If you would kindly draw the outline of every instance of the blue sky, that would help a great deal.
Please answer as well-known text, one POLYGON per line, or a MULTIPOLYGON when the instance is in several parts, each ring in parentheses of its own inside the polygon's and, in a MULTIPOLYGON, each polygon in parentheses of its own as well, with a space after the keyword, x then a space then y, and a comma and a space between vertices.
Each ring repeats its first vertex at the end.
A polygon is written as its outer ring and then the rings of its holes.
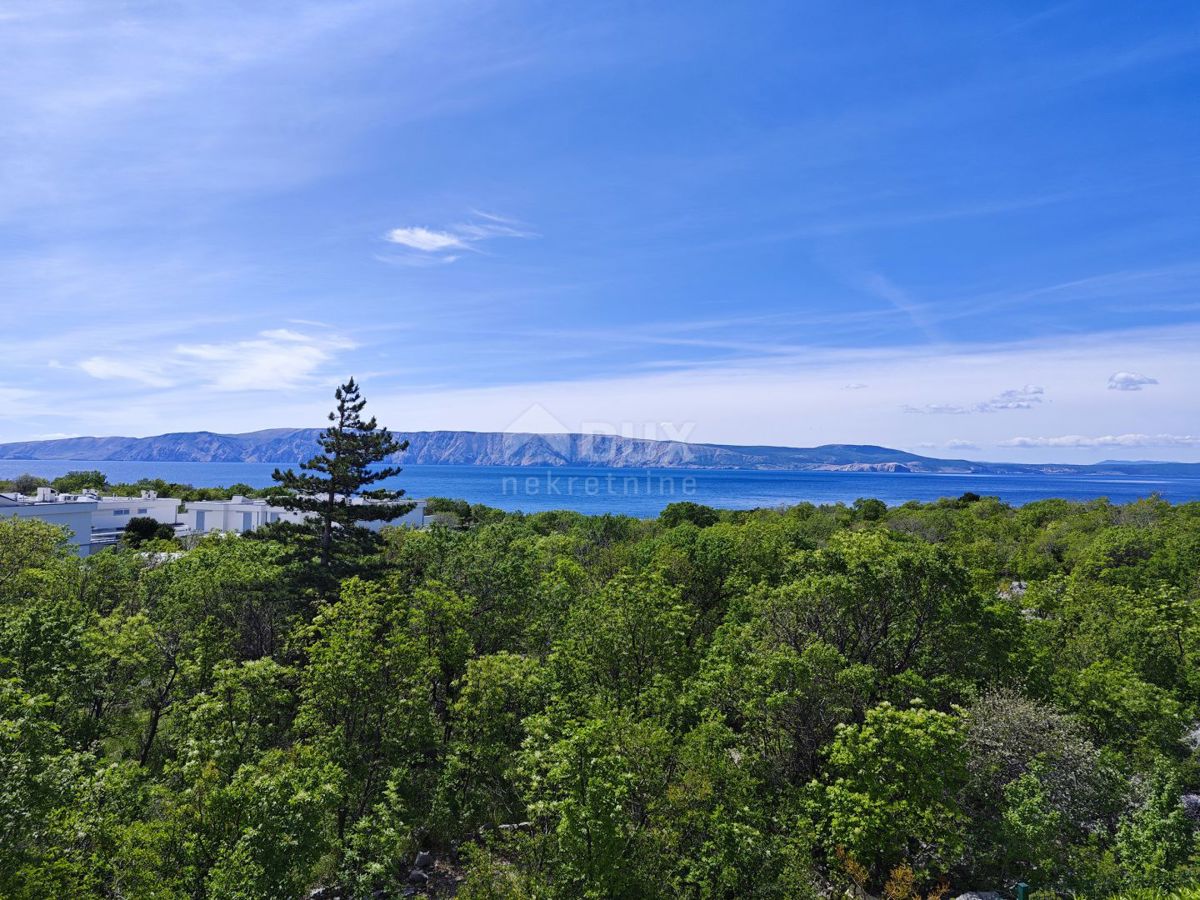
POLYGON ((1200 5, 1116 3, 496 2, 10 2, 0 11, 0 295, 8 323, 0 337, 0 439, 318 425, 337 381, 356 374, 378 415, 395 430, 564 428, 738 443, 874 442, 941 455, 1013 459, 1200 458, 1200 5))

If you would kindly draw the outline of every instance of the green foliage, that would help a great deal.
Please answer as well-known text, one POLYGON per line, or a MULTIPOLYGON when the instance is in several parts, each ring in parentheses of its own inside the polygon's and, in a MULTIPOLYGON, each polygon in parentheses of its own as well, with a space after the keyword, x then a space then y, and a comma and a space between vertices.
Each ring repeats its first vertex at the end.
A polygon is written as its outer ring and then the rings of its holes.
MULTIPOLYGON (((325 886, 354 898, 403 894, 420 850, 439 860, 427 893, 472 898, 795 898, 861 890, 895 899, 1030 883, 1040 896, 1194 896, 1198 880, 1195 825, 1180 797, 1200 793, 1200 760, 1193 749, 1200 704, 1200 504, 1039 501, 1020 508, 970 496, 890 508, 879 502, 734 512, 676 503, 655 520, 561 512, 515 515, 449 500, 433 504, 448 524, 357 539, 355 522, 336 523, 329 570, 319 577, 319 532, 273 528, 242 539, 211 537, 168 557, 135 551, 162 547, 135 526, 124 546, 79 560, 58 528, 0 516, 0 897, 300 897, 325 886)), ((377 432, 345 461, 349 472, 386 442, 377 432)), ((145 481, 146 489, 187 497, 183 487, 145 481)))
POLYGON ((887 514, 887 506, 880 500, 873 498, 858 498, 854 504, 854 509, 863 520, 869 522, 879 521, 887 514))
POLYGON ((657 578, 623 573, 614 577, 602 590, 584 599, 571 610, 550 662, 567 697, 585 705, 592 701, 637 714, 668 715, 678 698, 689 669, 687 639, 691 621, 690 613, 681 603, 677 593, 657 578))
POLYGON ((122 538, 127 545, 135 549, 142 548, 150 542, 173 541, 175 534, 174 528, 170 524, 160 523, 151 517, 132 517, 126 525, 122 538))
POLYGON ((664 861, 655 854, 647 813, 660 801, 668 783, 665 770, 670 749, 670 736, 662 726, 632 718, 627 714, 611 713, 557 727, 550 716, 530 723, 531 735, 523 752, 522 769, 526 784, 525 797, 531 817, 537 821, 551 858, 551 878, 567 894, 593 898, 641 896, 647 878, 652 882, 664 861))
POLYGON ((1131 887, 1152 888, 1167 890, 1178 886, 1184 877, 1195 877, 1195 871, 1183 868, 1193 860, 1195 845, 1194 831, 1179 800, 1182 786, 1178 773, 1161 764, 1150 777, 1144 801, 1122 820, 1117 830, 1116 855, 1131 887))
POLYGON ((374 417, 364 421, 361 416, 366 404, 353 378, 335 390, 336 408, 327 416, 332 424, 317 438, 323 452, 300 465, 300 472, 276 469, 272 476, 281 490, 273 501, 289 510, 312 514, 311 522, 289 528, 294 534, 312 537, 320 565, 320 586, 328 593, 331 579, 350 574, 356 569, 354 555, 374 543, 372 533, 359 523, 389 521, 410 512, 412 504, 399 501, 404 491, 369 487, 402 472, 396 465, 377 466, 409 447, 407 441, 396 440, 386 428, 379 427, 374 417))
POLYGON ((27 495, 34 495, 38 488, 50 486, 50 482, 46 479, 28 473, 24 473, 10 479, 0 479, 0 493, 17 493, 27 495))
POLYGON ((450 712, 453 729, 447 751, 440 792, 442 827, 450 832, 452 823, 459 828, 497 827, 502 824, 523 818, 517 773, 518 753, 527 735, 525 720, 544 706, 546 690, 544 671, 537 661, 503 651, 496 654, 475 658, 468 663, 450 712))
POLYGON ((964 849, 967 819, 956 799, 967 783, 967 757, 961 719, 954 715, 918 706, 900 710, 886 702, 868 711, 862 725, 841 725, 828 751, 828 773, 816 806, 823 807, 829 844, 868 870, 874 882, 881 883, 896 866, 910 866, 921 880, 932 881, 950 871, 964 849))
POLYGON ((659 522, 668 528, 673 528, 685 523, 689 523, 699 528, 705 528, 716 523, 720 517, 716 509, 689 501, 680 501, 668 504, 659 515, 659 522))
POLYGON ((1115 816, 1119 797, 1118 774, 1103 758, 1076 720, 1007 688, 986 694, 969 705, 965 718, 969 779, 963 802, 972 822, 971 836, 977 869, 1002 883, 1024 879, 1045 882, 1069 867, 1072 848, 1086 844, 1092 829, 1115 816))
POLYGON ((98 470, 74 470, 52 480, 51 485, 55 491, 62 493, 79 493, 86 490, 105 491, 109 490, 109 483, 106 475, 98 470))

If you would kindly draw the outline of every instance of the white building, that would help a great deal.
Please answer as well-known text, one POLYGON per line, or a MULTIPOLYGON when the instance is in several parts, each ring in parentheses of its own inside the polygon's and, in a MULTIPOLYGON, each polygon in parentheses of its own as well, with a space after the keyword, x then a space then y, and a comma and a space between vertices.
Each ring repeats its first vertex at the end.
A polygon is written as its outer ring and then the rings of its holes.
MULTIPOLYGON (((70 541, 80 555, 85 556, 119 543, 131 519, 148 518, 173 527, 178 536, 210 534, 214 532, 245 533, 278 521, 298 523, 304 521, 306 515, 271 505, 265 500, 235 496, 229 500, 191 501, 184 507, 178 498, 159 498, 154 491, 143 491, 139 497, 99 496, 90 492, 78 494, 60 494, 49 488, 39 488, 36 497, 0 493, 0 515, 37 518, 66 527, 71 535, 70 541)), ((363 523, 372 530, 378 531, 384 526, 420 527, 424 524, 425 500, 415 500, 411 512, 392 521, 363 523)), ((371 503, 356 497, 352 503, 371 503)))
POLYGON ((73 497, 69 500, 47 499, 40 497, 29 497, 19 494, 0 494, 0 517, 35 518, 66 528, 70 535, 69 540, 80 556, 87 556, 91 551, 91 528, 93 516, 98 502, 93 499, 80 499, 73 497))
POLYGON ((130 520, 137 517, 150 518, 178 529, 180 500, 176 498, 160 498, 152 491, 143 491, 139 497, 100 496, 91 492, 76 494, 60 494, 52 489, 43 487, 32 497, 16 494, 0 494, 0 515, 10 515, 25 518, 35 518, 66 527, 70 534, 69 541, 83 557, 119 542, 130 520))
MULTIPOLYGON (((421 528, 425 523, 425 517, 426 501, 403 498, 401 502, 412 503, 414 507, 403 516, 387 521, 381 521, 363 522, 362 525, 370 530, 378 532, 384 527, 404 527, 421 528)), ((351 505, 365 505, 373 502, 360 498, 352 498, 351 505)))
POLYGON ((268 524, 280 521, 298 523, 303 521, 303 515, 270 504, 265 500, 235 496, 228 500, 188 501, 180 518, 190 533, 203 534, 214 532, 249 532, 268 524))
MULTIPOLYGON (((229 500, 190 501, 181 515, 181 521, 189 533, 204 534, 220 531, 225 532, 245 533, 275 522, 286 522, 299 523, 305 520, 305 514, 269 504, 266 500, 235 496, 229 500)), ((366 527, 378 532, 384 525, 411 527, 421 527, 424 523, 425 500, 415 500, 413 509, 405 515, 389 522, 376 522, 362 523, 366 527)), ((351 502, 357 504, 369 502, 356 498, 351 502)))
POLYGON ((115 544, 120 540, 129 521, 134 518, 150 518, 160 523, 174 526, 178 532, 182 523, 180 514, 181 500, 177 498, 159 498, 155 491, 142 491, 139 497, 95 497, 97 506, 92 518, 91 531, 92 552, 115 544))

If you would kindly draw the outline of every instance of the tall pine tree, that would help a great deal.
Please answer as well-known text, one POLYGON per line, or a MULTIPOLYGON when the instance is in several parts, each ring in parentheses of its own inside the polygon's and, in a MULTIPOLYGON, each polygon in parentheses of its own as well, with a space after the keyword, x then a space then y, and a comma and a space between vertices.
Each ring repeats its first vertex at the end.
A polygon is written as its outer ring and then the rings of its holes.
POLYGON ((306 530, 315 536, 321 568, 327 577, 335 577, 335 560, 342 545, 359 552, 375 535, 359 523, 390 521, 410 512, 414 504, 402 501, 404 491, 369 487, 402 472, 401 467, 392 465, 376 466, 408 448, 407 440, 398 440, 373 417, 366 421, 361 418, 366 402, 352 377, 335 391, 337 406, 328 416, 331 425, 317 438, 324 452, 300 464, 300 472, 276 469, 272 476, 281 489, 274 502, 290 510, 309 514, 306 530))

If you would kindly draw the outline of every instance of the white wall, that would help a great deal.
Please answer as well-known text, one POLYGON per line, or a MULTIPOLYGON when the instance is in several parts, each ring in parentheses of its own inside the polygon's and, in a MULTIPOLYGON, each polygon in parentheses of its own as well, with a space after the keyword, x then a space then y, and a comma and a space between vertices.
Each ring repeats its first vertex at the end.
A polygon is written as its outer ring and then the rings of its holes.
POLYGON ((79 555, 87 556, 90 551, 92 517, 95 509, 95 501, 78 501, 58 503, 34 503, 0 507, 0 516, 14 516, 20 518, 35 518, 66 528, 70 534, 69 541, 79 555))
POLYGON ((384 526, 401 527, 422 527, 424 523, 426 500, 413 500, 408 502, 412 502, 415 506, 410 512, 403 516, 387 522, 377 521, 360 523, 365 527, 373 531, 380 531, 384 526))
POLYGON ((163 524, 176 524, 179 520, 178 509, 181 501, 176 498, 137 498, 103 497, 98 500, 92 521, 92 529, 105 531, 123 530, 132 518, 151 518, 163 524))
MULTIPOLYGON (((0 506, 0 516, 9 515, 24 518, 36 518, 68 528, 72 545, 82 557, 118 542, 129 520, 136 517, 148 517, 165 524, 178 524, 195 533, 209 533, 220 531, 239 533, 256 529, 275 521, 302 522, 304 515, 258 501, 244 499, 233 501, 190 501, 183 512, 179 512, 180 500, 173 498, 127 498, 105 497, 93 499, 74 499, 0 506), (204 513, 201 527, 199 513, 204 513)), ((414 500, 414 509, 404 516, 389 522, 362 523, 375 532, 386 526, 420 527, 424 524, 425 500, 414 500)))
POLYGON ((303 515, 270 505, 263 501, 243 499, 224 501, 195 501, 187 503, 185 510, 181 515, 181 520, 193 533, 209 533, 219 531, 239 533, 254 530, 276 521, 301 522, 303 515))
MULTIPOLYGON (((188 503, 179 520, 194 533, 209 533, 217 531, 239 532, 254 530, 272 522, 281 521, 297 523, 304 521, 305 515, 268 504, 264 501, 246 500, 196 501, 188 503)), ((386 525, 410 527, 421 527, 424 523, 425 500, 418 500, 413 510, 404 516, 390 522, 375 522, 363 523, 365 527, 378 531, 386 525)))

